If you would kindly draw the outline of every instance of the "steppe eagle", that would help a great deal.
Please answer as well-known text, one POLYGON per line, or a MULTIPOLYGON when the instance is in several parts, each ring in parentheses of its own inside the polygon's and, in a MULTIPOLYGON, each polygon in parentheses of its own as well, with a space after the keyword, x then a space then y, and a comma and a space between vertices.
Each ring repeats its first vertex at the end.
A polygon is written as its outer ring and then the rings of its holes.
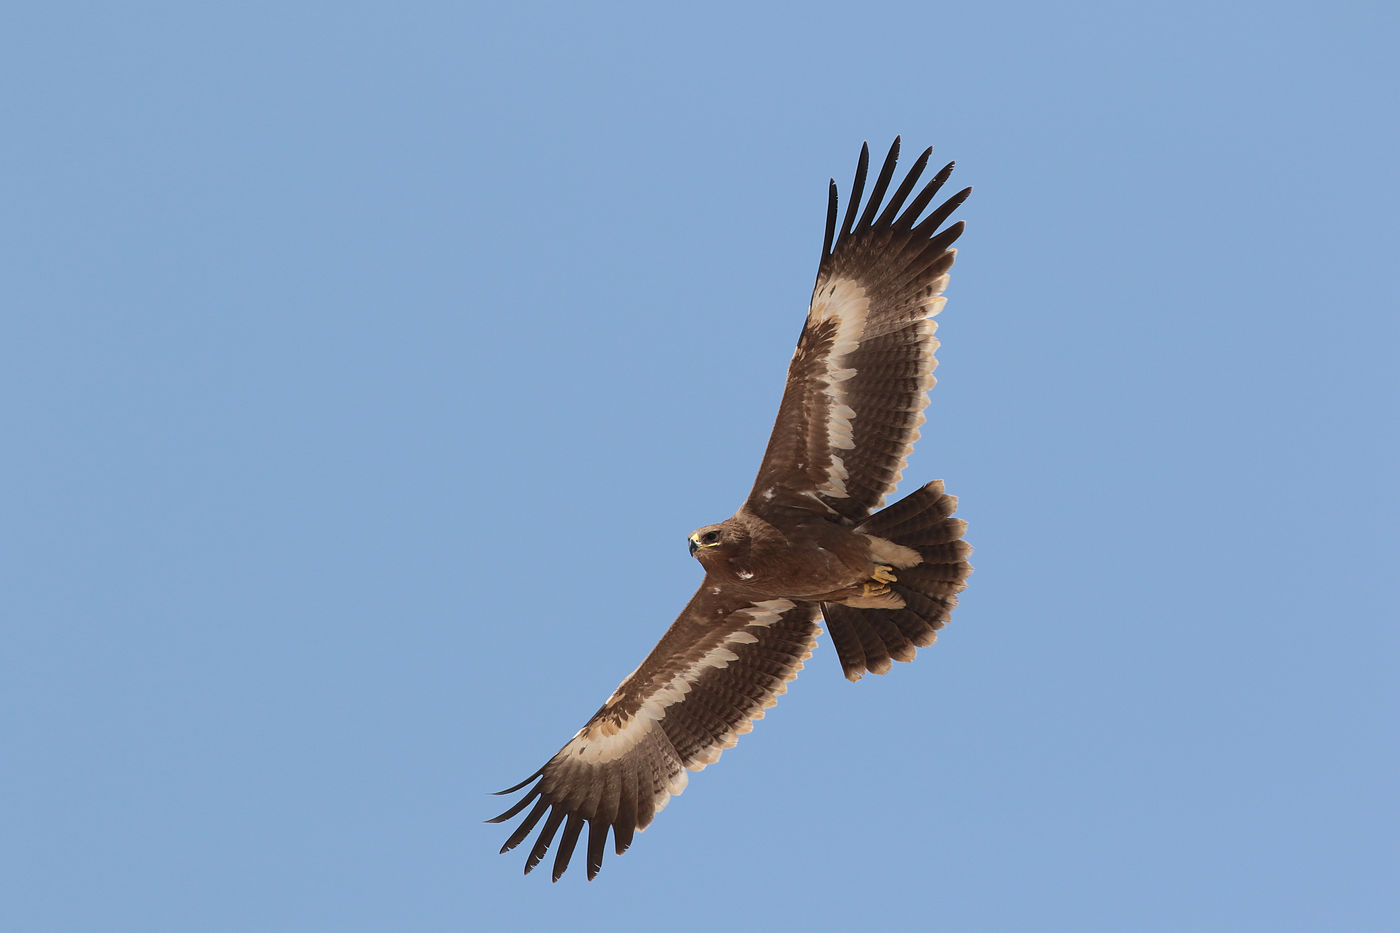
POLYGON ((600 868, 610 827, 619 856, 696 770, 714 762, 771 707, 810 656, 824 616, 846 678, 857 680, 867 671, 882 674, 936 640, 970 574, 964 521, 952 517, 957 501, 933 481, 884 510, 919 433, 936 362, 935 322, 963 223, 938 230, 971 191, 965 188, 919 219, 952 172, 951 163, 919 187, 931 150, 924 150, 881 211, 900 148, 896 137, 862 211, 860 207, 869 163, 868 147, 862 146, 850 200, 839 228, 837 186, 831 181, 825 235, 816 283, 768 446, 749 497, 733 517, 690 534, 688 547, 706 571, 701 586, 655 648, 568 743, 528 779, 500 793, 528 792, 492 822, 506 821, 534 804, 502 847, 502 854, 521 844, 543 817, 544 823, 526 861, 526 873, 539 864, 562 826, 552 878, 563 874, 587 823, 587 875, 591 881, 600 868))

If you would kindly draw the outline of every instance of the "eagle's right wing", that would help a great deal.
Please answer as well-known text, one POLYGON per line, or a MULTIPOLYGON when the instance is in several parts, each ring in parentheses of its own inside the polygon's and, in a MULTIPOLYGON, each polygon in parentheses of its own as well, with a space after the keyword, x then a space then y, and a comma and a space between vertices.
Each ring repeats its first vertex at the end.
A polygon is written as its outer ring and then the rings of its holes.
POLYGON ((508 821, 533 802, 534 806, 504 844, 502 854, 521 843, 545 814, 549 813, 526 862, 526 874, 542 860, 561 824, 564 830, 552 868, 556 882, 566 869, 584 824, 588 823, 587 870, 590 881, 599 870, 610 826, 617 854, 623 854, 634 837, 688 781, 687 770, 696 771, 713 762, 773 706, 810 655, 818 633, 816 604, 781 599, 757 601, 731 593, 708 578, 655 648, 580 731, 534 775, 500 794, 515 793, 534 783, 523 798, 490 822, 508 821))
POLYGON ((838 234, 836 185, 832 182, 822 259, 806 322, 791 363, 775 426, 746 509, 761 516, 772 506, 792 506, 839 515, 847 524, 856 524, 878 508, 895 487, 921 425, 928 392, 934 382, 935 322, 955 253, 951 246, 963 230, 962 222, 938 230, 972 189, 959 191, 922 220, 918 219, 951 173, 951 162, 931 179, 905 204, 918 185, 932 149, 920 155, 883 210, 879 209, 893 176, 900 143, 897 138, 858 217, 870 154, 863 146, 848 208, 838 234))

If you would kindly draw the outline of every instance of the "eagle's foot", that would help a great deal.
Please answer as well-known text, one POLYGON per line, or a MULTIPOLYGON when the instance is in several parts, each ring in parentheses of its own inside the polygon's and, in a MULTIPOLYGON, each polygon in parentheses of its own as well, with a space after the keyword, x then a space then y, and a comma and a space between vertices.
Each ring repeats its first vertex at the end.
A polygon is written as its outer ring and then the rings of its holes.
POLYGON ((893 566, 877 564, 872 572, 870 580, 862 584, 861 598, 869 599, 887 596, 892 591, 888 583, 895 582, 897 578, 893 571, 893 566))

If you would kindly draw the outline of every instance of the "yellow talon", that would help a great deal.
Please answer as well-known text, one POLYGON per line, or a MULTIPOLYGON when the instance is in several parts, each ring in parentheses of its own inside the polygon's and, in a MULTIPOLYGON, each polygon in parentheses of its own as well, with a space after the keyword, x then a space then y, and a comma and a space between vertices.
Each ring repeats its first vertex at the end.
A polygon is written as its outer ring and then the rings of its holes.
POLYGON ((867 582, 863 584, 862 598, 883 597, 891 592, 890 587, 884 583, 867 582))
POLYGON ((895 582, 897 578, 893 571, 893 567, 886 565, 876 565, 871 578, 884 584, 885 583, 895 582))

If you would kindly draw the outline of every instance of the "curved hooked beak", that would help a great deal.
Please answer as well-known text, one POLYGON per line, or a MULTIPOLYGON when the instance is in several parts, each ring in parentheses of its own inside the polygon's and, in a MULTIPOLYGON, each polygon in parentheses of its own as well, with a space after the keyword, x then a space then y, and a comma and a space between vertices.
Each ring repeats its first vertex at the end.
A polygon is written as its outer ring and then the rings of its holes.
POLYGON ((695 532, 690 535, 688 539, 689 543, 689 553, 693 556, 700 548, 698 532, 695 532))

